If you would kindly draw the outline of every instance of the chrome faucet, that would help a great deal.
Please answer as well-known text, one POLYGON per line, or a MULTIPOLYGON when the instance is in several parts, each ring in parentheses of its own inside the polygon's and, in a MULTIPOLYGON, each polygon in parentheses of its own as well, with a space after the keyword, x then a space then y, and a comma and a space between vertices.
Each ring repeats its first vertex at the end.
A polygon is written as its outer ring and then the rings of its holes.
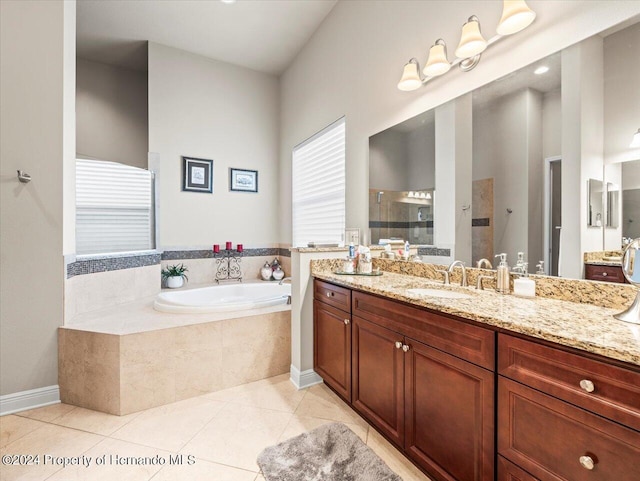
POLYGON ((450 272, 447 270, 437 270, 435 271, 444 275, 444 285, 450 285, 450 272))
POLYGON ((485 279, 494 279, 494 276, 490 275, 478 275, 476 285, 476 289, 479 290, 484 290, 483 281, 485 279))
POLYGON ((292 283, 292 277, 285 277, 279 281, 279 285, 283 285, 285 281, 289 281, 289 283, 292 283))
POLYGON ((483 268, 492 269, 492 263, 487 259, 485 258, 481 258, 477 263, 477 267, 478 269, 483 268))
POLYGON ((460 286, 464 287, 468 287, 466 269, 464 262, 459 260, 456 260, 449 265, 448 271, 451 275, 452 272, 455 267, 460 267, 462 270, 462 278, 460 284, 460 286))

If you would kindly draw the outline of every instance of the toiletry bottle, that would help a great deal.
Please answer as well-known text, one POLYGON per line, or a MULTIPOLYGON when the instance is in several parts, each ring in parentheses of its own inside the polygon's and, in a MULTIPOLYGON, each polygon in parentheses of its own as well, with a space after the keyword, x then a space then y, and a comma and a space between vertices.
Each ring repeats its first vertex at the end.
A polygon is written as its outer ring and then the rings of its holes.
POLYGON ((528 263, 524 262, 522 268, 523 266, 523 277, 514 280, 514 295, 522 297, 527 297, 531 298, 535 297, 535 281, 528 277, 528 263))
POLYGON ((405 259, 407 259, 409 258, 410 246, 409 242, 407 241, 405 241, 404 248, 404 255, 405 259))
POLYGON ((494 257, 500 258, 500 262, 497 268, 496 291, 502 294, 509 294, 510 290, 510 278, 509 267, 507 263, 507 253, 502 253, 494 257))
POLYGON ((349 257, 351 258, 355 258, 355 247, 353 242, 352 241, 349 245, 349 257))

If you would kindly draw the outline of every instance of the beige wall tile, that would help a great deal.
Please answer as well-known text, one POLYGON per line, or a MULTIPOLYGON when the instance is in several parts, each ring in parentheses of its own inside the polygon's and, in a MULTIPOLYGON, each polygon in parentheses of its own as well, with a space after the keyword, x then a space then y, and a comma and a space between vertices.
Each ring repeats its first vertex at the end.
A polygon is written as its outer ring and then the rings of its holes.
POLYGON ((65 281, 65 323, 67 323, 77 315, 110 307, 114 305, 127 303, 142 298, 154 295, 160 291, 160 264, 142 267, 75 276, 65 281))
POLYGON ((188 326, 174 329, 175 333, 175 396, 176 400, 184 399, 222 389, 223 385, 222 378, 223 365, 222 360, 222 323, 217 322, 188 326))
POLYGON ((120 381, 121 398, 120 409, 120 414, 126 414, 173 402, 175 398, 175 366, 174 362, 175 344, 175 328, 121 336, 120 381))

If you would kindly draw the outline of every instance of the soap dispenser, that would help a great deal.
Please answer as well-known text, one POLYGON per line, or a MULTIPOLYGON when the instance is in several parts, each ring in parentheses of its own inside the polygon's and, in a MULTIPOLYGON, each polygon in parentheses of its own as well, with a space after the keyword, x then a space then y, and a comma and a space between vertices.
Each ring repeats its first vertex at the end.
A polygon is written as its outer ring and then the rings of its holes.
POLYGON ((535 297, 535 281, 528 277, 528 263, 524 262, 522 265, 523 269, 523 277, 514 280, 514 295, 522 297, 526 297, 531 298, 535 297))
POLYGON ((510 290, 510 276, 509 267, 507 263, 507 253, 502 253, 495 256, 496 258, 500 258, 500 262, 497 268, 496 291, 502 294, 509 294, 510 290))

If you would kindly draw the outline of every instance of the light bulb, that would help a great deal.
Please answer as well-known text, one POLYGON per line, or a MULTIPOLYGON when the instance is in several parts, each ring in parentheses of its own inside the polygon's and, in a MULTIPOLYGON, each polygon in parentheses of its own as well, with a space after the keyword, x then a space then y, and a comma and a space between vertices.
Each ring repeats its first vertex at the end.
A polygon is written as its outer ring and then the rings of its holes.
POLYGON ((449 71, 451 66, 447 58, 446 45, 443 39, 438 39, 434 45, 430 48, 428 60, 423 70, 424 74, 429 77, 433 77, 441 75, 449 71))
POLYGON ((400 81, 398 82, 397 87, 399 90, 406 91, 412 91, 417 89, 422 86, 422 81, 419 76, 418 69, 418 64, 416 59, 411 59, 404 67, 402 76, 400 81))
POLYGON ((504 0, 503 7, 503 13, 497 28, 497 33, 502 36, 514 34, 529 26, 534 20, 537 14, 527 6, 525 0, 504 0))
POLYGON ((459 58, 464 59, 471 58, 483 52, 487 47, 487 42, 481 34, 479 21, 476 16, 471 16, 467 22, 463 25, 460 42, 454 54, 459 58))

